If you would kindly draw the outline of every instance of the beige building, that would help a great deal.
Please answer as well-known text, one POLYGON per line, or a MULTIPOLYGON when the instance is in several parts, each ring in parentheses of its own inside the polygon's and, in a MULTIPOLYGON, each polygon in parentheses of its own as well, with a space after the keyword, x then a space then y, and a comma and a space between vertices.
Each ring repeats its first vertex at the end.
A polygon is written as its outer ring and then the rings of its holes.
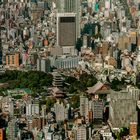
POLYGON ((130 136, 137 136, 137 123, 136 122, 132 122, 131 121, 129 130, 130 136))
POLYGON ((129 36, 124 34, 125 35, 120 36, 118 40, 118 48, 123 51, 123 50, 128 49, 129 45, 131 44, 131 40, 129 36))
POLYGON ((6 54, 6 66, 13 67, 19 67, 19 53, 10 53, 6 54))

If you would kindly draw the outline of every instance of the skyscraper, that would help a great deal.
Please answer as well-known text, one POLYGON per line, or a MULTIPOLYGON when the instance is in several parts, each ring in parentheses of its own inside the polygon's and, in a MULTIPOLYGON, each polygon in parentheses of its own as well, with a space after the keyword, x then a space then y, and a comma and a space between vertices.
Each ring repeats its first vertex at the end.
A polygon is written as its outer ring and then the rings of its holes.
POLYGON ((74 13, 58 13, 57 16, 57 46, 59 46, 63 48, 63 54, 74 54, 74 48, 76 44, 77 37, 76 30, 76 14, 74 13))
POLYGON ((80 96, 80 115, 84 117, 85 117, 86 121, 88 121, 89 109, 89 102, 88 98, 84 97, 85 96, 80 96))
POLYGON ((65 0, 65 12, 75 12, 76 10, 76 1, 74 0, 65 0))
POLYGON ((77 38, 81 37, 80 36, 80 15, 81 11, 80 0, 58 0, 57 3, 57 12, 58 10, 57 19, 57 45, 60 46, 67 46, 71 47, 76 45, 77 38), (67 42, 69 42, 68 44, 64 44, 67 42))
POLYGON ((57 36, 57 41, 59 46, 74 46, 76 41, 76 19, 75 14, 71 13, 58 13, 57 16, 57 31, 58 29, 57 36))
POLYGON ((80 0, 57 0, 57 5, 59 14, 60 13, 65 12, 72 13, 70 12, 77 13, 79 7, 80 7, 79 3, 80 5, 80 0))

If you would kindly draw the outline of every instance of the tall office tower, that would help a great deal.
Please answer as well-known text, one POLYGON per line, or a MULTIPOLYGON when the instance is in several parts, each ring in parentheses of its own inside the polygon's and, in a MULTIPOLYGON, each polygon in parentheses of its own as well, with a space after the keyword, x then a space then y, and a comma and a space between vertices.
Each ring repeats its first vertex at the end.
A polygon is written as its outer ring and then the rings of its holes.
MULTIPOLYGON (((73 27, 67 28, 67 30, 65 31, 69 31, 67 32, 66 33, 64 30, 60 33, 60 32, 57 33, 57 42, 59 39, 59 35, 60 37, 61 33, 63 34, 64 34, 63 32, 65 32, 65 36, 66 35, 69 35, 70 39, 69 39, 70 41, 72 36, 74 40, 75 39, 72 45, 73 46, 75 46, 77 38, 81 37, 80 36, 80 21, 81 11, 80 0, 58 0, 57 3, 58 12, 57 19, 57 26, 58 32, 60 28, 58 27, 61 25, 62 25, 61 27, 62 27, 64 26, 61 24, 59 24, 64 22, 64 21, 60 20, 59 21, 60 17, 65 17, 65 25, 66 25, 66 21, 68 23, 72 22, 71 23, 73 22, 75 25, 73 27), (69 33, 70 29, 71 30, 71 34, 69 33), (68 17, 74 17, 73 19, 68 17), (73 30, 73 35, 72 33, 73 30), (67 20, 66 19, 67 16, 67 20)), ((56 44, 60 46, 62 45, 60 44, 56 44)), ((68 37, 64 37, 64 39, 66 38, 68 37)))
POLYGON ((76 11, 76 3, 75 5, 76 1, 74 0, 65 0, 65 6, 64 4, 65 12, 72 12, 76 11))
POLYGON ((96 100, 92 101, 92 103, 91 108, 93 112, 93 120, 96 121, 102 121, 103 119, 103 111, 104 107, 103 102, 102 100, 96 100))
POLYGON ((69 12, 73 12, 76 13, 80 7, 80 0, 57 0, 57 3, 56 3, 58 10, 59 13, 66 12, 71 13, 69 12))
POLYGON ((57 0, 56 4, 57 10, 58 13, 62 13, 65 12, 64 8, 65 10, 64 6, 65 8, 64 4, 65 5, 64 1, 66 0, 57 0))
POLYGON ((76 34, 76 14, 74 13, 58 13, 57 16, 57 45, 63 48, 63 54, 72 54, 74 53, 74 49, 76 42, 77 37, 76 34))
POLYGON ((84 97, 85 96, 80 96, 80 115, 84 117, 85 117, 86 123, 89 119, 89 116, 88 118, 89 114, 89 102, 88 98, 84 97))

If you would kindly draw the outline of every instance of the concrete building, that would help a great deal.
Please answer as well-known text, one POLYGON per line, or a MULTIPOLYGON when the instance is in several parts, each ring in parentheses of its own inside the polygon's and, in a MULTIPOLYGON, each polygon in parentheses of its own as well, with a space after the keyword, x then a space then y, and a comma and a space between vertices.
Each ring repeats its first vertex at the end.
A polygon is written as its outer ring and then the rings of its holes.
POLYGON ((74 13, 57 13, 57 46, 58 46, 62 47, 63 51, 63 55, 64 54, 73 54, 74 52, 75 47, 77 38, 76 29, 76 14, 74 13), (67 52, 64 51, 65 49, 67 52))
POLYGON ((136 38, 137 40, 137 35, 136 31, 130 30, 129 32, 130 40, 132 44, 136 44, 137 42, 136 38))
POLYGON ((34 116, 39 115, 39 104, 29 104, 27 105, 26 106, 26 115, 28 116, 32 116, 33 115, 34 116))
POLYGON ((44 58, 40 59, 37 59, 37 69, 38 71, 47 72, 45 73, 50 72, 50 60, 48 59, 44 59, 46 58, 42 59, 44 58))
POLYGON ((77 37, 80 37, 80 27, 81 29, 80 25, 80 21, 81 11, 81 7, 80 0, 57 0, 57 4, 55 5, 57 5, 58 13, 76 13, 76 27, 77 37))
MULTIPOLYGON (((37 127, 38 130, 43 128, 46 124, 46 119, 41 117, 36 117, 32 118, 31 120, 29 120, 31 123, 31 128, 33 128, 28 130, 36 129, 37 127)), ((28 129, 30 125, 28 121, 28 129)))
POLYGON ((76 11, 76 4, 75 0, 65 0, 65 7, 64 5, 65 12, 72 12, 76 11))
POLYGON ((82 126, 78 126, 78 128, 76 130, 76 140, 87 140, 87 130, 86 126, 80 125, 82 126))
POLYGON ((125 127, 129 127, 130 122, 137 122, 138 120, 137 110, 136 109, 138 99, 139 101, 140 91, 138 89, 131 87, 126 90, 119 91, 111 91, 111 94, 107 95, 109 96, 107 97, 110 102, 109 110, 110 109, 109 119, 113 127, 118 127, 116 128, 125 127))
POLYGON ((72 57, 68 57, 64 56, 62 57, 57 57, 54 62, 54 67, 58 68, 59 70, 59 68, 62 69, 68 69, 75 68, 79 65, 80 57, 78 56, 72 57))
POLYGON ((8 131, 9 129, 8 133, 9 131, 8 135, 8 139, 15 140, 17 136, 18 132, 18 127, 16 125, 16 120, 15 119, 11 120, 8 124, 8 131))
POLYGON ((101 120, 102 122, 103 118, 103 111, 104 107, 103 102, 102 100, 93 100, 91 103, 91 108, 93 112, 93 121, 97 121, 95 120, 99 121, 98 120, 100 121, 101 120))
POLYGON ((54 105, 54 110, 56 117, 56 121, 65 121, 63 120, 67 119, 67 116, 68 112, 67 114, 68 110, 64 107, 66 106, 64 104, 59 102, 58 100, 54 105))
POLYGON ((9 113, 10 116, 13 116, 14 114, 14 101, 13 103, 12 98, 7 96, 7 97, 2 98, 1 102, 2 106, 0 107, 2 107, 2 111, 5 112, 9 113))
POLYGON ((76 0, 57 0, 57 8, 59 13, 66 12, 70 13, 71 12, 76 12, 77 10, 78 7, 79 9, 78 5, 79 7, 78 3, 80 3, 80 0, 74 1, 76 0))
POLYGON ((137 37, 137 46, 140 46, 140 34, 138 34, 137 37))
POLYGON ((38 17, 42 16, 43 14, 43 9, 39 7, 35 7, 31 9, 31 18, 35 23, 37 21, 38 17))
POLYGON ((80 114, 83 118, 84 117, 86 118, 84 119, 88 121, 89 119, 88 115, 89 117, 89 102, 88 98, 84 97, 85 96, 80 96, 80 114))
POLYGON ((126 49, 128 49, 129 45, 130 47, 131 42, 130 37, 128 35, 124 34, 123 34, 119 36, 118 43, 118 49, 122 50, 122 51, 126 49))

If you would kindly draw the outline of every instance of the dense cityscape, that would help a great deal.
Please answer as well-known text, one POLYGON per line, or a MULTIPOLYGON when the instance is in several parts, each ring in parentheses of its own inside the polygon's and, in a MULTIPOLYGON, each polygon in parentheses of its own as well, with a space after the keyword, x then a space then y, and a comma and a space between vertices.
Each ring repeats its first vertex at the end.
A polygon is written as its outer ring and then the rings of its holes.
POLYGON ((140 140, 140 0, 0 0, 0 140, 140 140))

